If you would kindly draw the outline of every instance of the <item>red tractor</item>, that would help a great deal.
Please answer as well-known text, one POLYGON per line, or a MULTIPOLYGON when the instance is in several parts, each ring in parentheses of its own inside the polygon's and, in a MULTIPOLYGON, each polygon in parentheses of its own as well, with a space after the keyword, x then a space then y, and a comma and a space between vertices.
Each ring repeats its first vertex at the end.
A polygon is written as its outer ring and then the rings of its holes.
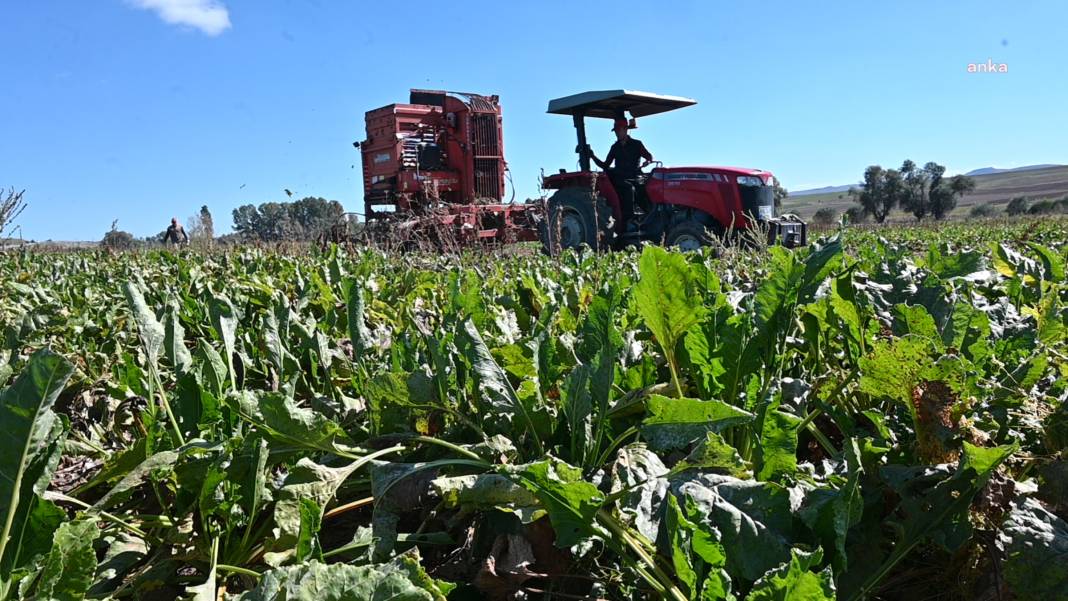
POLYGON ((728 231, 766 230, 770 242, 792 247, 806 244, 806 224, 794 216, 776 216, 773 191, 774 181, 772 173, 756 169, 710 166, 657 168, 622 181, 611 172, 598 172, 591 169, 592 152, 586 140, 585 118, 595 118, 618 122, 630 115, 630 126, 634 127, 635 119, 696 104, 692 99, 624 90, 585 92, 549 101, 548 113, 571 115, 577 132, 579 171, 557 173, 543 178, 543 188, 555 191, 548 201, 546 218, 541 225, 540 238, 549 252, 586 245, 595 248, 617 247, 647 241, 690 249, 710 243, 713 236, 724 236, 728 231), (624 223, 618 189, 622 185, 634 186, 635 215, 624 223))

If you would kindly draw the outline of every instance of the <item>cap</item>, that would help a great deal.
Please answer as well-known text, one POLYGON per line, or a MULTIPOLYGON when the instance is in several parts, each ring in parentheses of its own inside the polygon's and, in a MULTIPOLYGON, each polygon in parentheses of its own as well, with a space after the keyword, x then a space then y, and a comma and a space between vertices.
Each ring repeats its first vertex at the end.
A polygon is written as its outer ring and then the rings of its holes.
POLYGON ((626 118, 618 117, 614 119, 612 130, 613 132, 620 127, 627 129, 629 129, 629 124, 626 118))

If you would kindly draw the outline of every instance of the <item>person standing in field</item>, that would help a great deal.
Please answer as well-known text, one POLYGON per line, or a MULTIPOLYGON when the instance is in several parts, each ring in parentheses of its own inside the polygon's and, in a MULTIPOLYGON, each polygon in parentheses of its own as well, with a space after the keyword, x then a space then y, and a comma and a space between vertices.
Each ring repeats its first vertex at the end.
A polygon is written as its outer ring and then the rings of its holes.
POLYGON ((171 224, 167 229, 163 240, 164 244, 172 243, 176 245, 183 245, 188 244, 189 238, 181 224, 179 224, 176 217, 172 217, 171 224))

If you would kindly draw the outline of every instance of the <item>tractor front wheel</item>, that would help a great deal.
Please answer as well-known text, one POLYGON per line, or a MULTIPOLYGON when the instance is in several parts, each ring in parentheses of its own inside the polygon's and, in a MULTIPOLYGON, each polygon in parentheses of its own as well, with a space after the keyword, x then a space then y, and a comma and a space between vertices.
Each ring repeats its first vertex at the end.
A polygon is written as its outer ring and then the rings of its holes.
POLYGON ((609 223, 612 213, 604 199, 600 197, 595 197, 587 190, 574 188, 558 190, 547 202, 546 219, 542 222, 539 233, 545 251, 552 256, 566 249, 576 249, 584 245, 596 250, 605 250, 611 247, 609 237, 610 232, 609 223))
POLYGON ((686 220, 676 224, 669 229, 664 240, 666 246, 671 247, 675 247, 682 251, 686 252, 696 250, 703 246, 711 245, 712 241, 712 237, 704 225, 694 220, 686 220))

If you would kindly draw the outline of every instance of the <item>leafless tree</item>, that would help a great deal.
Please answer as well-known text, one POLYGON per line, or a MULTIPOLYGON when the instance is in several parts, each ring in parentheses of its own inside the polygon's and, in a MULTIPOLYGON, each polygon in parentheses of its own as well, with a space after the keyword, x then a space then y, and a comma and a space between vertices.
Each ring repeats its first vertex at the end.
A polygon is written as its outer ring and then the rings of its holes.
POLYGON ((4 196, 0 203, 0 236, 8 228, 25 208, 27 206, 23 200, 24 190, 17 192, 12 188, 7 191, 0 190, 0 195, 4 196))

